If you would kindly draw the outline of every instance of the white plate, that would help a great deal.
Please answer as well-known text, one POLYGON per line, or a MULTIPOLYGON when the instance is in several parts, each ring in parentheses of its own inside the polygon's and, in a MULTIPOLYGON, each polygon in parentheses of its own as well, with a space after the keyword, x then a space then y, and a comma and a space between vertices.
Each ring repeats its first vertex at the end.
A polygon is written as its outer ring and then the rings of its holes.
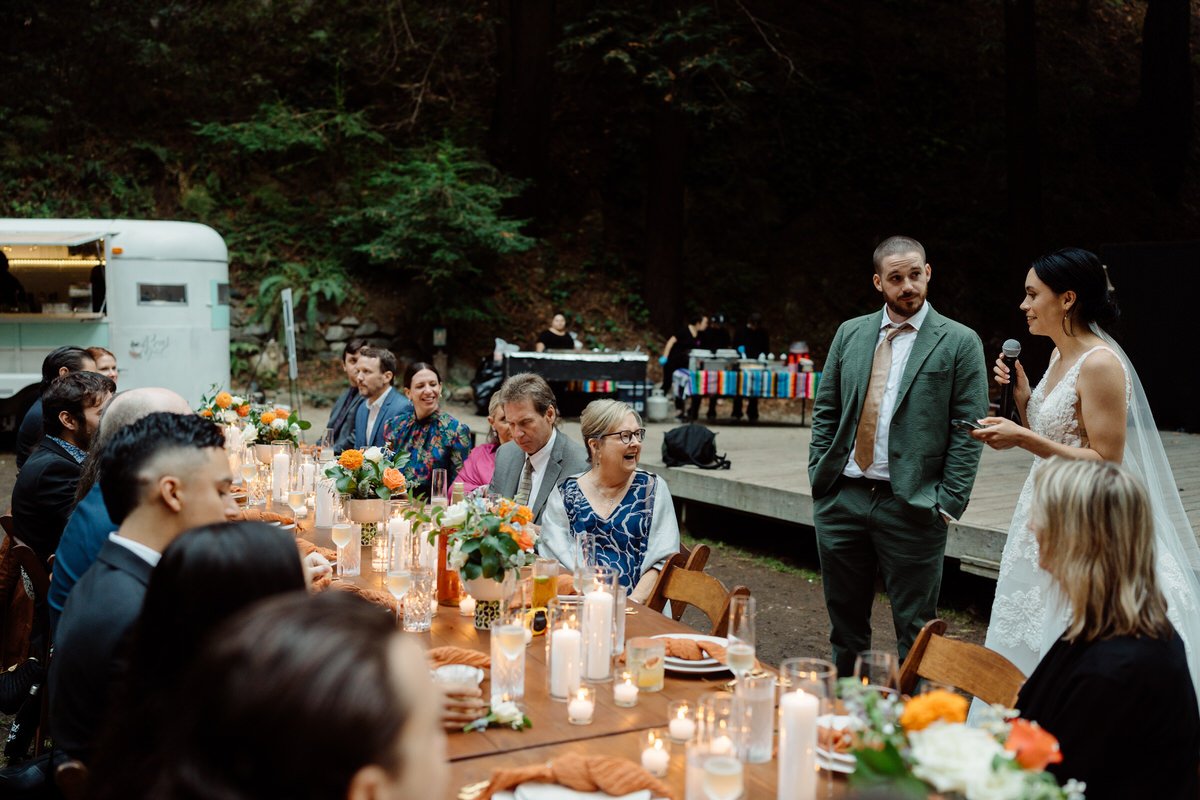
POLYGON ((855 770, 855 764, 847 764, 840 761, 832 761, 824 755, 824 751, 818 750, 816 760, 819 767, 834 772, 845 774, 852 774, 855 770))
MULTIPOLYGON (((829 769, 837 769, 832 765, 837 764, 850 769, 837 771, 852 772, 856 763, 856 757, 851 754, 831 752, 817 746, 816 750, 818 761, 825 761, 830 762, 829 769)), ((817 720, 817 726, 831 728, 835 730, 856 729, 861 727, 860 721, 853 717, 846 715, 820 715, 817 720)))
POLYGON ((710 665, 696 665, 691 662, 682 662, 682 664, 663 663, 666 671, 681 675, 712 675, 730 672, 729 668, 725 665, 716 662, 710 665))
MULTIPOLYGON (((688 660, 675 657, 667 656, 664 661, 668 667, 674 666, 678 667, 717 666, 724 668, 717 660, 710 657, 699 660, 688 660)), ((727 646, 727 639, 705 635, 681 633, 679 634, 665 634, 657 635, 650 638, 662 638, 687 639, 700 642, 707 642, 717 644, 723 647, 727 646)))

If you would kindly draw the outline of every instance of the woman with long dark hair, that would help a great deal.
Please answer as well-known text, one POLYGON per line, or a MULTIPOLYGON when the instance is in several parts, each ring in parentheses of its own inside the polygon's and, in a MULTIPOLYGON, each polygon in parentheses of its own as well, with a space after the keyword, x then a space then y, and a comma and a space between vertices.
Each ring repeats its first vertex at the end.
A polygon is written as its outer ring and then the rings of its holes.
POLYGON ((414 406, 384 425, 384 437, 387 447, 394 453, 408 452, 409 460, 403 472, 409 488, 428 498, 430 494, 432 471, 438 468, 446 469, 450 483, 460 471, 471 449, 471 439, 469 427, 441 409, 440 404, 443 387, 440 374, 433 365, 425 362, 415 362, 406 369, 404 377, 404 392, 414 406))

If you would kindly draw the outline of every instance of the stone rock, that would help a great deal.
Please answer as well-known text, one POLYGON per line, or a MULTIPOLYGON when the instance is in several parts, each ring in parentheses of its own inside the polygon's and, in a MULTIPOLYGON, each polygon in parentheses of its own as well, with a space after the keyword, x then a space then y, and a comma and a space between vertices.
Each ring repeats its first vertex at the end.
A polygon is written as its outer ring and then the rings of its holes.
POLYGON ((353 337, 370 337, 376 334, 380 331, 380 326, 371 320, 367 320, 358 326, 354 331, 353 337))
POLYGON ((459 360, 455 360, 450 366, 447 377, 447 382, 456 385, 469 384, 475 376, 475 369, 472 365, 465 361, 459 360))
POLYGON ((346 342, 342 341, 343 342, 333 342, 329 343, 329 350, 336 358, 340 360, 344 353, 346 346, 346 342))
POLYGON ((394 340, 397 334, 397 329, 394 324, 387 323, 379 325, 376 335, 394 340))
POLYGON ((343 325, 331 325, 326 330, 324 339, 328 342, 343 342, 350 338, 350 333, 343 325))
POLYGON ((243 333, 248 336, 256 338, 261 338, 266 337, 270 332, 270 328, 265 324, 260 322, 256 322, 248 325, 244 328, 243 333))
POLYGON ((340 319, 338 324, 348 328, 354 328, 361 324, 361 322, 356 316, 349 315, 340 319))

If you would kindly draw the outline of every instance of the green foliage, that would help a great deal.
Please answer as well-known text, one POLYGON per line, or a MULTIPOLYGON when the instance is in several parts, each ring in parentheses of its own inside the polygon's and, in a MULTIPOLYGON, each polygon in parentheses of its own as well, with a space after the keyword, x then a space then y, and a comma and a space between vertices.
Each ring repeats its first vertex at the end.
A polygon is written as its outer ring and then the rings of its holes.
POLYGON ((490 306, 481 302, 477 289, 482 285, 483 268, 497 256, 523 252, 535 246, 535 240, 520 232, 525 222, 504 216, 501 205, 518 194, 523 185, 507 177, 467 149, 445 139, 437 144, 408 151, 403 159, 385 164, 369 183, 372 193, 365 208, 339 218, 334 222, 352 232, 353 238, 368 240, 354 248, 372 262, 410 274, 429 290, 423 313, 427 320, 485 321, 491 318, 490 306))
POLYGON ((385 141, 383 136, 371 128, 366 119, 365 111, 349 112, 342 109, 316 109, 300 111, 281 101, 261 105, 252 118, 243 122, 225 123, 193 123, 197 135, 219 146, 235 148, 246 154, 282 154, 297 148, 323 152, 335 144, 356 140, 379 144, 385 141))
POLYGON ((276 266, 274 272, 260 282, 257 295, 250 301, 253 311, 253 318, 271 327, 282 323, 282 306, 280 297, 283 290, 291 287, 293 307, 306 321, 305 341, 311 346, 313 333, 318 325, 318 312, 322 303, 335 308, 352 299, 352 286, 341 264, 334 260, 319 259, 309 262, 285 262, 276 266))

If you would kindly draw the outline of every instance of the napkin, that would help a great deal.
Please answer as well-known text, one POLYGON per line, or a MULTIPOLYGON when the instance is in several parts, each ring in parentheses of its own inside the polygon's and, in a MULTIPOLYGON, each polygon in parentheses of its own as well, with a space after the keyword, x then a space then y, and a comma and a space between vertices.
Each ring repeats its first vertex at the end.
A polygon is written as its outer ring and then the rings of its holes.
POLYGON ((328 575, 322 575, 314 580, 311 589, 313 593, 329 590, 345 591, 356 595, 393 613, 398 613, 402 605, 388 592, 361 587, 348 581, 332 578, 328 575))
MULTIPOLYGON (((522 800, 521 791, 528 782, 549 784, 576 792, 594 792, 598 790, 606 795, 619 797, 641 790, 648 790, 660 797, 675 798, 671 788, 631 761, 618 757, 568 754, 544 764, 497 770, 479 800, 488 800, 497 792, 517 788, 518 800, 522 800)), ((553 798, 573 796, 556 793, 529 800, 549 800, 553 798)))
POLYGON ((569 789, 559 785, 534 782, 529 782, 518 786, 515 790, 498 792, 493 796, 493 800, 650 800, 652 793, 648 790, 637 791, 616 798, 603 792, 582 792, 569 789))
POLYGON ((277 522, 283 525, 290 525, 295 523, 295 519, 291 516, 263 510, 255 508, 246 508, 241 511, 241 516, 243 520, 252 521, 277 522))
POLYGON ((490 669, 490 658, 488 654, 464 648, 453 646, 443 646, 429 649, 427 655, 432 668, 453 664, 464 664, 485 669, 490 669))
POLYGON ((296 542, 302 557, 306 556, 315 551, 332 563, 336 562, 337 558, 336 551, 331 549, 318 546, 308 540, 301 537, 297 537, 296 542))

